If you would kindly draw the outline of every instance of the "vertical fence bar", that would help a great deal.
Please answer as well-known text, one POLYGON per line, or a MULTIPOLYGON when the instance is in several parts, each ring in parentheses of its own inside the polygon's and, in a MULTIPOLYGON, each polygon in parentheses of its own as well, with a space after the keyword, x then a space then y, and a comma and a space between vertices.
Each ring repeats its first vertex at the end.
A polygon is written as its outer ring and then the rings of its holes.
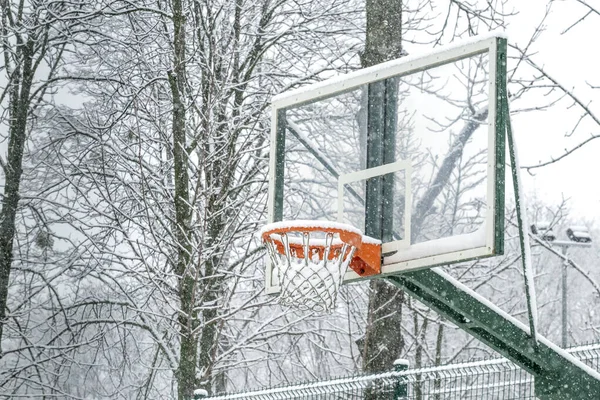
MULTIPOLYGON (((395 385, 394 392, 394 400, 408 400, 408 388, 407 379, 405 376, 397 377, 397 381, 395 385)), ((394 371, 399 372, 407 371, 409 367, 409 361, 404 359, 397 359, 394 363, 394 371)))

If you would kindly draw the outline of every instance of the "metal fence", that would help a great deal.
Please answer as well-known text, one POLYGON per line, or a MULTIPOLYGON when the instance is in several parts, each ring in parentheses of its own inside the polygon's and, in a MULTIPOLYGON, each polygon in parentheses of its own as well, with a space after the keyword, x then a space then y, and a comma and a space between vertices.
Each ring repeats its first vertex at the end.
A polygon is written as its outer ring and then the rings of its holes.
MULTIPOLYGON (((536 399, 534 393, 533 376, 506 359, 500 358, 485 361, 471 362, 412 370, 396 371, 372 375, 359 375, 278 387, 267 388, 259 390, 220 395, 212 397, 202 397, 203 400, 232 400, 236 399, 259 400, 282 400, 287 399, 310 400, 385 400, 446 400, 450 399, 471 400, 479 399, 500 400, 519 400, 536 399)), ((567 351, 597 371, 600 366, 600 343, 571 348, 567 351)))

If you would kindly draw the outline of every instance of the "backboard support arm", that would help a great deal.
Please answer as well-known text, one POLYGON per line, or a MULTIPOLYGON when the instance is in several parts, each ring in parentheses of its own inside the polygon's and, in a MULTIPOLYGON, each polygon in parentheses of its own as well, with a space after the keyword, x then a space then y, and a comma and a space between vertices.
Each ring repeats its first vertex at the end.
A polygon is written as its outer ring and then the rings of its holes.
POLYGON ((570 400, 597 399, 600 392, 600 375, 541 336, 535 346, 527 327, 503 312, 472 290, 465 287, 437 268, 421 270, 383 278, 392 284, 402 289, 455 324, 460 328, 534 375, 536 396, 542 400, 553 400, 557 399, 570 400))

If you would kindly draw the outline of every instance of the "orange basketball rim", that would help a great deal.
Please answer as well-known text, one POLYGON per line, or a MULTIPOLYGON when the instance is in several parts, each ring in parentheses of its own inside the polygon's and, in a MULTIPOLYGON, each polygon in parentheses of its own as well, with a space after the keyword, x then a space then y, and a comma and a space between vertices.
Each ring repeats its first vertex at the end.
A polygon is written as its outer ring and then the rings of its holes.
POLYGON ((308 249, 308 257, 323 260, 326 256, 329 261, 339 256, 341 251, 350 252, 349 247, 356 248, 349 265, 352 270, 362 277, 379 274, 381 270, 381 242, 377 240, 364 235, 357 229, 350 225, 346 224, 323 221, 295 220, 297 221, 285 221, 273 223, 264 227, 262 231, 262 238, 263 242, 269 241, 274 244, 276 251, 282 255, 286 255, 286 241, 292 257, 301 259, 306 257, 305 249, 308 249), (309 238, 311 232, 322 232, 332 240, 309 238))

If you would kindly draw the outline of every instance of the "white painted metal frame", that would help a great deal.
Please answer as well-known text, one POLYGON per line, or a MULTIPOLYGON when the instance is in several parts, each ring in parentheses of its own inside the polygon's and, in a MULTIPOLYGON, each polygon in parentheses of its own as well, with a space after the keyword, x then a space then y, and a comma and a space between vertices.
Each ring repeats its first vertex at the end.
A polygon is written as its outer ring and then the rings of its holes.
MULTIPOLYGON (((277 112, 281 109, 312 102, 356 89, 363 85, 396 76, 402 76, 450 63, 480 54, 489 54, 489 66, 488 141, 488 152, 487 211, 485 225, 485 240, 477 247, 395 263, 386 263, 385 258, 382 267, 382 275, 390 274, 481 257, 489 256, 494 253, 495 202, 496 188, 495 176, 496 172, 496 117, 497 101, 496 97, 497 53, 497 38, 504 34, 492 33, 487 35, 476 37, 447 46, 421 56, 413 56, 405 57, 336 77, 302 88, 286 92, 274 97, 272 101, 272 113, 269 181, 268 222, 274 222, 274 211, 277 123, 277 112)), ((280 290, 273 283, 273 268, 267 260, 265 289, 267 293, 276 293, 280 290)), ((358 279, 358 275, 348 272, 346 280, 358 279)))
POLYGON ((382 252, 385 253, 393 252, 408 247, 410 243, 411 225, 411 217, 410 212, 412 208, 412 197, 411 184, 412 166, 410 162, 403 160, 399 160, 395 162, 379 166, 342 175, 338 178, 338 222, 344 222, 344 186, 357 181, 365 181, 372 178, 400 171, 405 171, 405 193, 404 226, 403 239, 382 244, 382 252))
POLYGON ((411 74, 479 54, 490 52, 490 62, 496 53, 496 39, 505 35, 497 33, 474 37, 464 41, 458 41, 451 45, 445 46, 423 55, 408 56, 334 77, 305 87, 285 92, 273 97, 272 102, 272 109, 274 113, 279 109, 309 103, 338 94, 356 89, 363 85, 396 76, 411 74))

